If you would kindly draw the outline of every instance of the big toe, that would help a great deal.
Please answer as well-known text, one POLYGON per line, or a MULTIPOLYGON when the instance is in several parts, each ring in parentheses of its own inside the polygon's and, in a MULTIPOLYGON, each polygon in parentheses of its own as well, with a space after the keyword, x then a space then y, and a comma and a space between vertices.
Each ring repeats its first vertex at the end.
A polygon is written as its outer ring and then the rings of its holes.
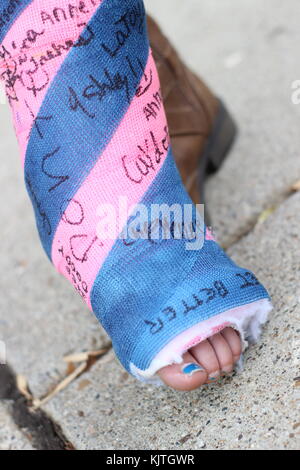
POLYGON ((202 385, 206 383, 208 378, 206 371, 189 352, 186 352, 183 357, 183 363, 179 364, 175 364, 162 368, 158 373, 159 376, 164 383, 170 387, 176 390, 183 391, 189 391, 194 390, 198 388, 202 385))

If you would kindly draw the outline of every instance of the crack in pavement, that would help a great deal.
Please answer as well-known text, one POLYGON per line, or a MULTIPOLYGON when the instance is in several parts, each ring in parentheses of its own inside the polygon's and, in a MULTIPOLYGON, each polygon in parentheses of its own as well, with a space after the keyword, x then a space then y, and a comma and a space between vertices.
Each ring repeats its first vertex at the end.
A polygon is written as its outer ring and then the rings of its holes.
POLYGON ((226 251, 228 250, 245 238, 254 231, 260 220, 261 214, 270 209, 272 213, 276 212, 288 199, 298 192, 298 190, 294 190, 290 188, 282 193, 277 195, 277 197, 270 205, 266 206, 258 216, 253 216, 248 222, 245 228, 241 229, 238 234, 234 237, 232 236, 230 242, 222 244, 222 248, 226 251))
POLYGON ((73 445, 64 435, 60 426, 47 416, 46 412, 39 410, 32 410, 30 402, 19 391, 16 384, 16 377, 8 365, 0 365, 0 399, 12 400, 12 416, 13 420, 20 430, 29 438, 32 445, 36 450, 75 450, 73 445))

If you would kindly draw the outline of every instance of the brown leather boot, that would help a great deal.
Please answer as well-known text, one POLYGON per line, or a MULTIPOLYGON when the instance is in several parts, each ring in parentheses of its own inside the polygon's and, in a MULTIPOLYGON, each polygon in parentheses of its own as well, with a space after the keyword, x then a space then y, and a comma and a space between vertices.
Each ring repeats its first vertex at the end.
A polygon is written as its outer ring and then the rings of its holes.
POLYGON ((207 175, 218 170, 226 156, 234 140, 236 133, 236 126, 221 101, 215 97, 205 84, 191 71, 185 66, 172 46, 153 19, 148 16, 148 28, 150 43, 158 70, 171 138, 174 157, 184 183, 192 199, 197 203, 204 202, 204 180, 207 175))

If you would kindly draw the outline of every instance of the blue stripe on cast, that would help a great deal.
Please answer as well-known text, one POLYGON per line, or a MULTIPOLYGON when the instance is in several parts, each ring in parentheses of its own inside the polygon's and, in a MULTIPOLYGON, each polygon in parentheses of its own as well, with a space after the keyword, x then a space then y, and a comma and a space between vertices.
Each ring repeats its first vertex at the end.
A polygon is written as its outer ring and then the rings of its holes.
POLYGON ((33 0, 1 0, 0 11, 0 43, 2 42, 5 36, 17 18, 22 12, 33 0))
POLYGON ((36 122, 38 126, 33 126, 25 160, 25 182, 34 207, 39 234, 45 250, 50 258, 53 238, 64 211, 70 201, 90 172, 112 137, 129 106, 143 75, 149 53, 149 45, 146 29, 146 18, 143 2, 139 0, 104 0, 77 42, 77 47, 72 48, 49 89, 39 112, 36 122), (131 14, 130 19, 133 25, 136 17, 136 24, 132 26, 122 47, 116 48, 115 31, 126 28, 121 22, 116 26, 116 21, 127 13, 131 14))
MULTIPOLYGON (((94 312, 112 339, 114 348, 118 357, 126 369, 130 372, 130 362, 142 370, 146 370, 157 353, 173 338, 188 328, 223 311, 268 297, 268 293, 251 273, 235 265, 214 241, 206 241, 202 249, 197 251, 186 251, 186 240, 170 240, 152 241, 139 239, 133 242, 117 240, 96 279, 92 290, 91 301, 94 312)), ((192 204, 183 186, 170 151, 162 168, 141 202, 148 207, 152 204, 192 204)))

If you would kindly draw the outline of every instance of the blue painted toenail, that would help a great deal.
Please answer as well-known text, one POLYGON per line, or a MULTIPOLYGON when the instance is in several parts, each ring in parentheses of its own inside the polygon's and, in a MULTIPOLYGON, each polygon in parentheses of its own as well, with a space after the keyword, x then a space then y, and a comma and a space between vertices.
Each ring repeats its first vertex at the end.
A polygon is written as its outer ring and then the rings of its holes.
POLYGON ((191 364, 184 364, 184 366, 182 368, 182 372, 185 374, 190 376, 197 372, 204 371, 204 369, 200 366, 199 365, 194 363, 189 363, 191 364))

